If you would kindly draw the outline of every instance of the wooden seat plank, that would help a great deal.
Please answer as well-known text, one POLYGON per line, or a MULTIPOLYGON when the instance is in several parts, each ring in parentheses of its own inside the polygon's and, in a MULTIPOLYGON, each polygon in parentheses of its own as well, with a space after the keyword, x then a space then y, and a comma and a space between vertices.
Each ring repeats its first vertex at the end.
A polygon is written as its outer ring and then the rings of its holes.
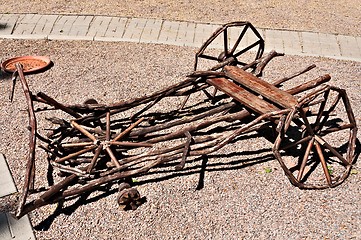
POLYGON ((207 79, 207 83, 214 86, 215 87, 229 96, 241 103, 247 107, 260 114, 263 114, 268 112, 280 110, 277 107, 261 99, 247 90, 241 87, 229 80, 225 78, 209 78, 211 79, 207 79))
POLYGON ((297 98, 286 92, 263 80, 257 77, 250 73, 245 71, 238 67, 234 66, 225 66, 225 72, 226 76, 230 78, 245 87, 257 93, 276 104, 277 104, 285 108, 289 108, 293 107, 298 104, 297 98))

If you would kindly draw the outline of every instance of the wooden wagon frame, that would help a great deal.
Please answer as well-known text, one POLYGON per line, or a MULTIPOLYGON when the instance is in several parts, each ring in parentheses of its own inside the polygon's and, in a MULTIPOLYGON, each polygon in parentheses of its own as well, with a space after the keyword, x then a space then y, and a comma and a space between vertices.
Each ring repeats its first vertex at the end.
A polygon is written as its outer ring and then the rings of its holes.
MULTIPOLYGON (((288 77, 281 78, 271 83, 261 79, 263 69, 272 58, 282 55, 274 51, 262 57, 264 49, 264 40, 254 27, 248 22, 234 22, 223 25, 207 40, 196 54, 194 70, 185 80, 150 95, 106 105, 90 100, 83 104, 69 105, 63 104, 42 92, 32 94, 27 84, 21 64, 17 64, 14 79, 19 76, 28 103, 30 140, 25 181, 16 216, 19 217, 39 207, 79 196, 85 192, 91 191, 107 183, 120 183, 119 204, 134 209, 141 203, 139 193, 127 183, 130 178, 142 175, 151 169, 167 162, 178 162, 174 170, 183 169, 189 157, 206 155, 216 151, 245 134, 264 128, 272 128, 274 135, 273 152, 291 183, 297 187, 317 189, 337 186, 347 178, 354 160, 357 128, 355 119, 345 90, 325 84, 331 77, 326 74, 289 89, 280 89, 281 84, 312 69, 312 65, 288 77), (38 146, 48 154, 49 164, 58 181, 41 188, 35 188, 35 150, 38 146), (54 126, 47 136, 40 136, 38 129, 34 104, 46 105, 41 110, 59 110, 69 116, 64 118, 55 117, 48 119, 54 126), (181 98, 180 108, 160 114, 150 110, 161 101, 171 97, 181 98), (196 111, 190 111, 187 105, 190 95, 203 92, 206 99, 201 103, 206 105, 196 111), (210 49, 217 41, 223 46, 221 51, 210 49), (241 59, 247 54, 253 58, 250 62, 241 59), (200 67, 202 60, 211 67, 204 69, 200 67), (222 131, 215 130, 220 123, 222 131), (236 36, 231 44, 231 36, 236 36), (37 146, 37 139, 42 143, 37 146), (29 202, 28 196, 33 196, 29 202)), ((196 108, 197 104, 190 106, 196 108)))

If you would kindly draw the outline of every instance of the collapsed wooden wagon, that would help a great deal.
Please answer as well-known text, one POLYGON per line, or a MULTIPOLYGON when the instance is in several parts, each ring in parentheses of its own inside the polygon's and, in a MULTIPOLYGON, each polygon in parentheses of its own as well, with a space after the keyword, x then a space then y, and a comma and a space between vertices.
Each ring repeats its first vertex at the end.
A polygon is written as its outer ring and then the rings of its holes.
POLYGON ((274 142, 273 152, 291 183, 300 188, 325 188, 337 186, 347 178, 354 160, 357 128, 355 119, 345 90, 324 84, 330 80, 330 75, 321 76, 288 89, 280 88, 283 83, 316 67, 312 65, 293 74, 270 83, 261 78, 262 72, 269 61, 280 54, 274 51, 264 56, 264 40, 254 27, 248 22, 234 22, 223 25, 207 40, 196 54, 194 70, 185 80, 149 95, 111 104, 101 104, 92 98, 82 104, 66 105, 41 92, 34 95, 30 92, 24 76, 25 69, 17 62, 14 76, 20 78, 28 104, 30 140, 25 181, 16 216, 19 217, 39 207, 79 196, 85 192, 92 191, 107 183, 120 183, 119 204, 134 209, 140 204, 140 196, 136 189, 129 186, 129 179, 141 175, 162 164, 172 162, 176 163, 175 170, 181 170, 190 158, 209 154, 218 150, 231 142, 238 141, 242 135, 262 129, 272 129, 274 142), (34 180, 36 175, 35 164, 35 148, 40 148, 47 153, 52 179, 50 185, 35 189, 34 180), (40 135, 35 114, 40 111, 59 110, 63 117, 48 118, 53 127, 47 136, 40 135), (180 103, 180 107, 171 111, 151 111, 160 102, 169 98, 180 103), (203 100, 196 103, 190 103, 189 99, 196 93, 204 95, 203 100), (35 112, 34 104, 46 106, 35 112), (217 50, 216 46, 221 46, 221 50, 217 50))

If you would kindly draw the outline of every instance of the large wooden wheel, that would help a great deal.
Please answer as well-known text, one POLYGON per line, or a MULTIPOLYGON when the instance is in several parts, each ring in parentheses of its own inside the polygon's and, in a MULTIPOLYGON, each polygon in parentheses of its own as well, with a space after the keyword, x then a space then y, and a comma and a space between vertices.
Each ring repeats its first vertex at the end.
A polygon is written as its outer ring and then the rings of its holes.
POLYGON ((228 64, 243 66, 261 57, 264 50, 264 40, 251 23, 247 22, 232 22, 224 25, 215 31, 211 37, 205 42, 196 54, 194 69, 195 71, 202 70, 208 70, 218 63, 228 60, 228 64))
POLYGON ((357 130, 356 123, 346 92, 342 89, 329 86, 325 86, 310 94, 301 99, 299 105, 279 123, 280 132, 276 140, 273 151, 290 181, 295 185, 301 188, 326 188, 336 186, 343 182, 348 175, 354 159, 355 154, 356 134, 357 130))

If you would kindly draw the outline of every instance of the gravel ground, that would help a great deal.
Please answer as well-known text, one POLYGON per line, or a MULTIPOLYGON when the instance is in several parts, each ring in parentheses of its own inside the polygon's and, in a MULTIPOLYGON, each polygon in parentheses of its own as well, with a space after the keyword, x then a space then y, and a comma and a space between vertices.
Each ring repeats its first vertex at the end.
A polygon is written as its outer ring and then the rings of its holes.
MULTIPOLYGON (((200 180, 202 161, 197 159, 187 164, 185 169, 179 172, 169 172, 167 168, 162 168, 144 177, 138 179, 138 191, 147 198, 147 202, 135 211, 122 211, 117 208, 115 186, 108 192, 95 191, 88 198, 65 203, 65 208, 60 212, 56 210, 57 205, 49 205, 32 212, 30 216, 38 239, 361 239, 361 209, 358 205, 361 201, 361 166, 359 160, 355 165, 355 171, 340 187, 324 190, 301 190, 292 186, 271 153, 272 144, 258 135, 251 135, 249 139, 229 145, 210 156, 204 174, 204 187, 200 190, 196 190, 200 180)), ((70 103, 79 103, 88 98, 96 98, 101 102, 108 103, 149 93, 180 81, 192 68, 195 49, 191 48, 150 44, 62 41, 0 40, 0 50, 3 59, 20 55, 49 55, 54 63, 52 69, 43 73, 27 77, 32 92, 43 91, 61 102, 70 103)), ((8 98, 10 83, 9 76, 2 75, 0 81, 0 152, 5 154, 18 187, 22 187, 27 146, 27 119, 26 106, 20 86, 16 87, 14 103, 9 103, 8 98)), ((264 77, 271 79, 285 76, 313 63, 317 65, 316 69, 298 79, 311 78, 328 73, 333 77, 332 84, 347 89, 359 126, 361 122, 361 84, 360 79, 361 63, 309 57, 286 56, 272 61, 264 77)), ((15 201, 16 196, 10 196, 1 202, 1 209, 12 208, 11 203, 15 201)), ((37 159, 39 172, 47 165, 44 159, 37 159)), ((169 105, 163 104, 161 108, 168 109, 169 105)), ((45 182, 45 176, 39 183, 45 182)))
POLYGON ((6 0, 0 9, 0 13, 32 13, 51 14, 55 13, 74 14, 84 14, 107 15, 152 18, 161 18, 165 19, 215 23, 224 23, 232 21, 249 21, 258 27, 277 29, 283 29, 298 30, 361 36, 361 16, 360 18, 361 6, 359 0, 351 0, 337 1, 331 0, 295 1, 273 0, 269 1, 261 0, 263 1, 245 0, 241 1, 229 0, 203 0, 193 1, 187 0, 183 1, 155 0, 125 0, 121 1, 107 0, 109 1, 99 0, 90 1, 82 0, 78 1, 60 0, 35 0, 31 1, 17 0, 6 0))

